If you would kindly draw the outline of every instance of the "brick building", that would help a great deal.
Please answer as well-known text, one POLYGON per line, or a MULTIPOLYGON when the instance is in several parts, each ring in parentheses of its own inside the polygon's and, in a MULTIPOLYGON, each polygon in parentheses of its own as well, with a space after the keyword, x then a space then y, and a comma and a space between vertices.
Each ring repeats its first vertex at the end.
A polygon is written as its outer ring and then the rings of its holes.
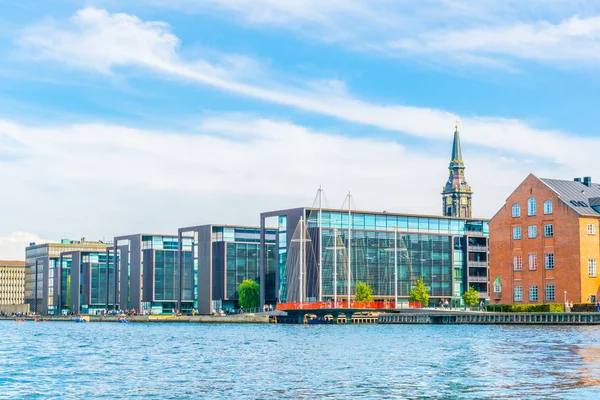
POLYGON ((600 234, 598 226, 600 222, 600 185, 591 182, 591 178, 577 178, 573 181, 539 178, 530 174, 507 199, 505 204, 490 221, 490 256, 491 302, 501 304, 561 303, 567 300, 575 303, 586 302, 595 302, 599 295, 600 279, 597 273, 597 263, 600 258, 600 234))

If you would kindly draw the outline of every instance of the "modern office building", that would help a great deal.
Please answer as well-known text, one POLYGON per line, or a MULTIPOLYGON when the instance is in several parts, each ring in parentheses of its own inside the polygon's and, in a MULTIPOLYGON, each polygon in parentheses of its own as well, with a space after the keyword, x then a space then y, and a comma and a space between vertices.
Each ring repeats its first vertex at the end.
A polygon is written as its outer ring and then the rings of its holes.
POLYGON ((531 173, 507 199, 504 205, 490 221, 490 271, 493 285, 492 302, 506 304, 582 302, 594 302, 599 298, 600 278, 597 273, 597 263, 600 258, 600 233, 598 227, 600 220, 600 185, 593 183, 589 177, 577 178, 573 181, 538 178, 531 173))
POLYGON ((192 241, 191 237, 181 237, 181 255, 183 262, 180 269, 178 258, 179 243, 177 235, 153 234, 140 233, 131 235, 114 237, 113 252, 116 256, 117 278, 114 282, 115 287, 113 304, 122 309, 134 309, 138 312, 151 310, 155 313, 171 312, 174 308, 189 313, 195 306, 195 279, 196 273, 193 267, 191 256, 192 241))
MULTIPOLYGON (((58 304, 54 304, 55 298, 55 276, 58 276, 63 271, 57 272, 61 267, 59 266, 61 253, 74 251, 96 251, 100 252, 105 251, 109 245, 101 241, 87 241, 83 238, 78 241, 64 239, 59 243, 48 243, 36 245, 35 243, 31 243, 26 249, 25 296, 25 301, 30 307, 32 311, 43 315, 54 314, 58 313, 58 304)), ((62 286, 66 291, 66 284, 62 286)), ((66 279, 67 275, 61 275, 66 279)))
POLYGON ((258 227, 226 225, 201 225, 189 227, 180 228, 178 232, 180 240, 187 234, 192 235, 192 262, 197 278, 195 286, 196 301, 196 308, 200 314, 210 314, 213 310, 238 309, 238 286, 244 279, 256 280, 264 291, 266 302, 274 304, 276 300, 275 277, 276 261, 275 256, 276 230, 265 229, 262 245, 264 252, 264 271, 262 278, 259 269, 261 236, 261 232, 258 227))
POLYGON ((113 252, 111 248, 107 248, 103 251, 87 251, 77 250, 64 252, 60 254, 58 266, 54 274, 53 303, 55 307, 54 314, 60 314, 64 311, 69 311, 75 314, 94 314, 103 309, 112 309, 114 300, 115 277, 113 252))
POLYGON ((4 305, 13 305, 24 304, 25 290, 25 262, 21 261, 10 261, 0 260, 0 307, 4 305))
MULTIPOLYGON (((268 229, 275 229, 277 236, 277 267, 275 271, 276 295, 278 302, 328 300, 354 298, 356 285, 360 281, 370 285, 375 299, 394 301, 397 292, 399 302, 408 301, 410 289, 420 277, 429 288, 432 304, 444 298, 459 304, 462 294, 468 286, 474 286, 479 292, 482 299, 488 299, 488 220, 333 209, 306 208, 305 207, 261 213, 261 239, 268 229)), ((265 260, 261 257, 261 275, 268 269, 262 264, 265 260)), ((267 295, 261 289, 261 297, 264 304, 267 295)))

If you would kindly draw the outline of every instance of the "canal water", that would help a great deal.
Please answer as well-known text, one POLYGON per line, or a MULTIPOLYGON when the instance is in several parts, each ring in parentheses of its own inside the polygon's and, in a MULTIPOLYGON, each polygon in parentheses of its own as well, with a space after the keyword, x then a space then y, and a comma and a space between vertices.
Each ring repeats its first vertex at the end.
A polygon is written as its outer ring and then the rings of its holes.
POLYGON ((280 399, 303 398, 474 398, 551 398, 600 399, 600 329, 596 327, 573 327, 384 325, 344 326, 178 324, 157 323, 145 324, 88 323, 84 324, 53 322, 45 323, 0 321, 0 398, 89 398, 145 398, 150 399, 183 398, 235 399, 240 398, 280 399))

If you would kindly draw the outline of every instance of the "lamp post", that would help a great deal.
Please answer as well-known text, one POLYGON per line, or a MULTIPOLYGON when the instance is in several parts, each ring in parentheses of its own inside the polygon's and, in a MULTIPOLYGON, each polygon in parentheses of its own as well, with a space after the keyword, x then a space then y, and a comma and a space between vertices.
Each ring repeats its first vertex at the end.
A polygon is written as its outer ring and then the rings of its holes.
POLYGON ((564 294, 564 301, 566 305, 567 302, 567 292, 565 289, 564 294))

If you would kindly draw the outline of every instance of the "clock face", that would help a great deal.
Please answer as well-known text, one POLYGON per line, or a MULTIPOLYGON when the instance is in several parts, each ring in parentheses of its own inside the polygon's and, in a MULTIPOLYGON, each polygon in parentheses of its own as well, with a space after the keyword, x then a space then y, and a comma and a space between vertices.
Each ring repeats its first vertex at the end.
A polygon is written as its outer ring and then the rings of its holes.
POLYGON ((446 200, 446 204, 452 204, 452 199, 451 197, 447 197, 446 200))
POLYGON ((467 203, 467 198, 462 198, 461 200, 461 204, 464 205, 468 204, 467 203))

